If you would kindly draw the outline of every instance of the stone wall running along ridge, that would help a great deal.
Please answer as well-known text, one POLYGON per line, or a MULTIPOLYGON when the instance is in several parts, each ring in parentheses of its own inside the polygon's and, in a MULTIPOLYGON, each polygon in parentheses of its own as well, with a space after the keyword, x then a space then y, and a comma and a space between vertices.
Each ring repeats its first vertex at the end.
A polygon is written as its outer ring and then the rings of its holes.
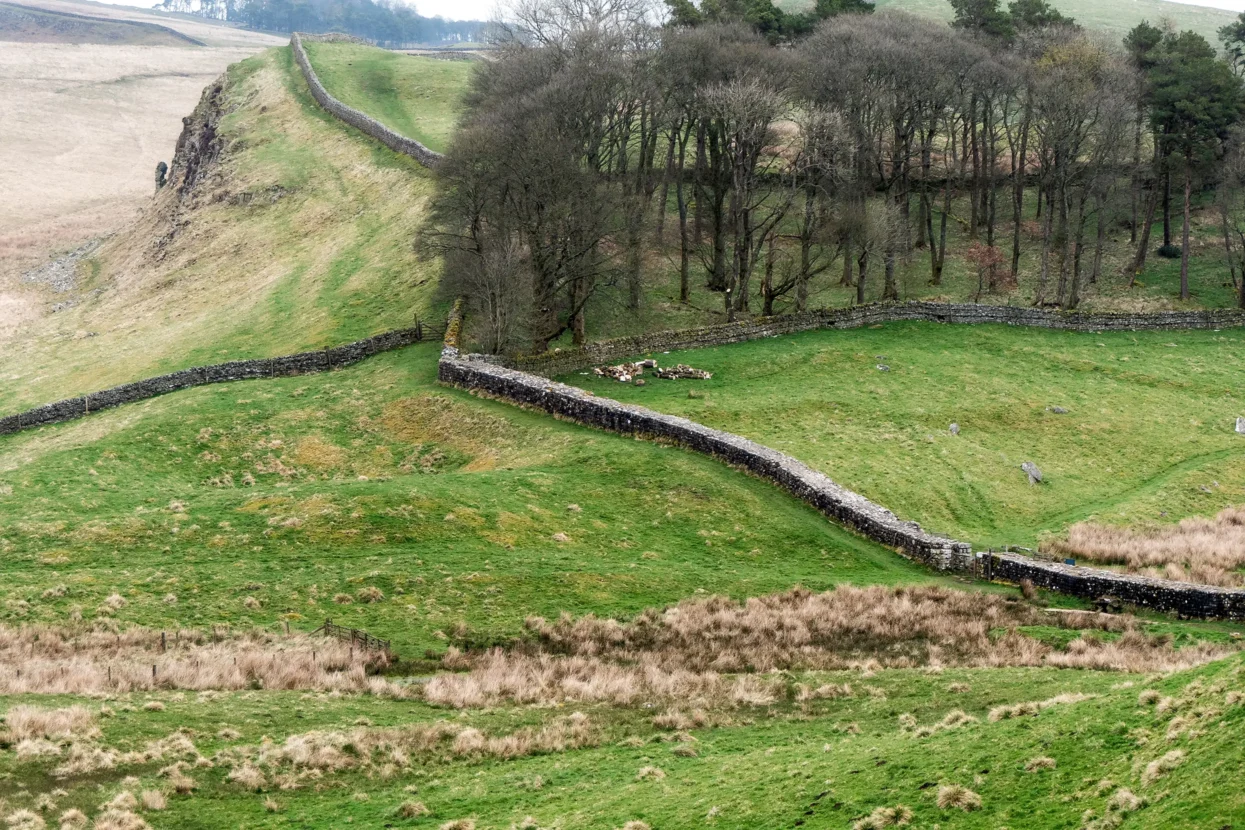
MULTIPOLYGON (((291 35, 291 49, 314 98, 321 107, 334 116, 380 142, 394 151, 411 157, 427 168, 435 167, 443 155, 432 150, 415 140, 402 135, 369 116, 342 103, 328 92, 319 79, 313 68, 302 43, 303 36, 296 32, 291 35)), ((309 40, 313 39, 334 42, 342 38, 332 35, 316 36, 306 35, 309 40)))
POLYGON ((900 303, 881 303, 813 311, 682 330, 658 332, 591 343, 581 349, 560 350, 534 356, 522 356, 506 363, 519 369, 551 377, 639 355, 716 346, 820 329, 848 329, 889 322, 914 321, 961 324, 997 324, 1088 332, 1111 331, 1217 329, 1245 326, 1245 311, 1230 309, 1144 313, 1088 313, 1051 311, 1027 307, 911 301, 900 303))
POLYGON ((392 331, 342 346, 280 357, 245 360, 187 369, 114 387, 106 390, 49 404, 0 419, 0 435, 80 418, 96 411, 155 397, 170 392, 203 385, 241 380, 306 374, 327 371, 351 365, 374 355, 438 336, 441 327, 420 327, 392 331))

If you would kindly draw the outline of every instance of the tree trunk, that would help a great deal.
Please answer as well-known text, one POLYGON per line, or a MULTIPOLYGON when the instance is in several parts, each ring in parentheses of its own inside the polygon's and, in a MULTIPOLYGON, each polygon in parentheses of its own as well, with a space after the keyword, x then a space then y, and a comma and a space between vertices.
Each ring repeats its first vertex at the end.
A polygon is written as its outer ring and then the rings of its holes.
POLYGON ((1192 181, 1192 161, 1186 158, 1183 211, 1182 248, 1180 299, 1184 301, 1190 300, 1189 281, 1188 277, 1190 253, 1190 228, 1192 181))
POLYGON ((669 137, 665 169, 662 179, 655 234, 656 243, 660 247, 664 242, 664 230, 668 205, 670 184, 674 169, 676 140, 673 134, 669 137))
POLYGON ((690 296, 690 246, 688 220, 688 207, 685 190, 684 173, 685 154, 689 133, 686 129, 680 139, 678 170, 678 176, 676 180, 676 198, 678 207, 680 244, 680 302, 685 303, 689 302, 690 296))
POLYGON ((1229 229, 1229 214, 1225 200, 1220 202, 1221 224, 1225 247, 1225 252, 1234 291, 1238 289, 1236 262, 1229 229))
POLYGON ((1130 288, 1134 286, 1137 278, 1144 269, 1146 264, 1153 225, 1155 211, 1157 206, 1159 193, 1158 188, 1153 187, 1145 203, 1144 215, 1142 221, 1142 232, 1139 239, 1136 254, 1130 269, 1131 273, 1129 285, 1130 288))
POLYGON ((1013 197, 1013 244, 1011 270, 1010 272, 1013 283, 1018 284, 1021 252, 1025 179, 1027 168, 1028 137, 1031 118, 1031 108, 1027 103, 1021 129, 1019 158, 1017 164, 1013 197))
POLYGON ((1170 164, 1165 161, 1163 175, 1163 202, 1162 206, 1163 216, 1163 231, 1164 247, 1170 248, 1172 244, 1171 219, 1171 183, 1170 164))
POLYGON ((857 304, 864 304, 865 300, 866 278, 868 267, 869 256, 867 248, 862 248, 857 260, 858 267, 857 290, 857 304))
POLYGON ((1053 223, 1051 210, 1047 210, 1043 228, 1043 246, 1041 258, 1041 266, 1038 286, 1035 293, 1034 306, 1042 306, 1045 302, 1045 295, 1049 277, 1053 223))
POLYGON ((1097 232, 1096 237, 1094 259, 1089 282, 1092 285, 1096 284, 1100 275, 1104 253, 1107 222, 1106 200, 1105 195, 1100 193, 1097 197, 1096 205, 1097 217, 1097 232))

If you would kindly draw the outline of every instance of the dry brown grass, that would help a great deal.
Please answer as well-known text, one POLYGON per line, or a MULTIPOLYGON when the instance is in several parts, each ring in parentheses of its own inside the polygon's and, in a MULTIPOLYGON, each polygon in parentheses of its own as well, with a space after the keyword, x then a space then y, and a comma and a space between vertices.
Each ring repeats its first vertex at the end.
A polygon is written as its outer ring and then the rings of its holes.
MULTIPOLYGON (((253 688, 368 693, 405 697, 409 691, 371 674, 387 665, 388 657, 378 652, 352 651, 349 644, 300 636, 280 637, 258 632, 214 638, 208 631, 182 631, 168 638, 168 650, 160 651, 160 632, 137 628, 118 633, 90 627, 72 628, 33 626, 15 628, 0 626, 0 694, 85 694, 176 689, 199 690, 237 690, 253 688)), ((151 711, 163 705, 152 701, 151 711)))
POLYGON ((940 809, 960 809, 968 812, 980 809, 982 805, 980 795, 960 785, 944 785, 939 787, 937 798, 937 803, 940 809))
MULTIPOLYGON (((1049 666, 1128 671, 1167 671, 1196 666, 1232 652, 1229 648, 1202 644, 1177 650, 1164 638, 1151 638, 1134 629, 1132 618, 1100 615, 1047 614, 1005 597, 937 588, 841 588, 821 594, 800 590, 737 602, 719 597, 691 600, 665 610, 650 609, 629 622, 565 615, 553 623, 535 617, 527 622, 532 637, 510 649, 465 654, 450 648, 444 661, 446 668, 470 671, 436 676, 424 687, 427 701, 457 707, 485 706, 500 702, 606 701, 622 705, 654 700, 765 705, 787 694, 785 683, 766 674, 775 670, 875 669, 926 666, 1049 666), (1089 631, 1060 650, 1013 630, 1022 625, 1053 624, 1069 629, 1108 629, 1123 634, 1109 643, 1089 631), (989 634, 996 629, 1014 629, 1000 637, 989 634)), ((819 694, 796 689, 802 700, 819 694)), ((827 690, 826 697, 845 693, 838 688, 827 690)))
POLYGON ((891 827, 907 826, 911 822, 913 814, 909 808, 903 805, 898 805, 894 807, 879 807, 873 810, 870 815, 853 823, 853 830, 884 830, 891 827))
POLYGON ((1175 525, 1136 529, 1108 526, 1087 522, 1074 525, 1069 529, 1067 538, 1051 540, 1043 545, 1043 549, 1062 556, 1074 556, 1097 564, 1121 566, 1128 571, 1172 580, 1228 587, 1245 587, 1245 506, 1224 509, 1213 519, 1197 517, 1188 518, 1175 525))

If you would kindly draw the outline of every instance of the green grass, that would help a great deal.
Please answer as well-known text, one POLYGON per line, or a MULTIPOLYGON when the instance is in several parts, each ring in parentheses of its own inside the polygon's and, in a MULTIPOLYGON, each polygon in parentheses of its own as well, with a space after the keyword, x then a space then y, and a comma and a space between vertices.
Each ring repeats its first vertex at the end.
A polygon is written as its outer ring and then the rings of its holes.
POLYGON ((220 623, 267 626, 284 620, 309 631, 327 616, 392 640, 406 657, 443 644, 436 634, 465 621, 481 642, 503 640, 520 632, 525 615, 562 612, 627 615, 704 591, 744 597, 792 587, 929 581, 932 574, 839 528, 770 485, 693 454, 599 433, 436 386, 436 346, 428 344, 374 358, 363 365, 331 374, 203 387, 71 423, 2 439, 0 455, 0 619, 13 623, 56 622, 78 607, 90 619, 103 599, 115 590, 130 600, 118 619, 158 627, 220 623), (375 585, 387 596, 382 603, 336 605, 331 597, 375 585), (64 598, 43 599, 45 589, 63 584, 70 590, 64 598), (257 612, 242 606, 247 595, 264 603, 257 612), (168 592, 179 597, 175 607, 162 602, 168 592))
POLYGON ((318 75, 330 93, 346 104, 370 115, 400 133, 417 140, 434 150, 442 151, 446 148, 456 123, 459 98, 464 90, 472 65, 471 61, 449 60, 416 56, 356 44, 308 42, 306 48, 318 75))
MULTIPOLYGON (((288 792, 269 784, 257 793, 225 780, 231 749, 319 729, 349 730, 361 717, 377 727, 444 720, 498 734, 562 717, 567 711, 507 708, 459 714, 413 703, 282 693, 236 693, 206 698, 173 693, 125 696, 107 701, 116 714, 100 721, 106 746, 135 750, 178 729, 218 763, 211 769, 190 770, 199 787, 193 796, 171 796, 168 812, 145 814, 155 827, 437 827, 449 820, 474 817, 480 830, 505 830, 532 816, 540 827, 615 829, 635 819, 655 828, 847 827, 879 806, 907 805, 915 814, 914 827, 997 828, 1077 828, 1088 809, 1101 816, 1110 794, 1125 787, 1144 799, 1144 806, 1127 817, 1124 827, 1213 828, 1233 826, 1245 818, 1245 803, 1237 783, 1245 768, 1239 745, 1245 734, 1245 706, 1226 704, 1226 691, 1242 687, 1239 657, 1216 665, 1163 678, 1049 669, 882 671, 869 678, 847 672, 799 676, 807 682, 849 682, 861 691, 849 699, 732 710, 716 726, 692 731, 697 757, 678 757, 649 722, 653 710, 580 707, 600 729, 600 746, 512 760, 452 760, 430 752, 390 781, 352 770, 330 774, 288 792), (1067 692, 1094 695, 1092 700, 1053 706, 1037 715, 990 723, 986 713, 996 705, 1048 699, 1067 692), (937 721, 959 708, 979 721, 921 739, 899 730, 898 715, 909 712, 923 725, 937 721), (1138 705, 1138 692, 1147 687, 1182 701, 1178 716, 1190 721, 1197 736, 1163 737, 1176 712, 1138 705), (982 797, 981 811, 940 810, 934 800, 941 784, 965 785, 982 797), (1182 764, 1155 782, 1142 782, 1144 765, 1174 749, 1186 753, 1182 764), (396 806, 407 799, 423 801, 432 815, 412 820, 395 817, 396 806), (1054 770, 1025 772, 1025 764, 1039 755, 1056 759, 1054 770), (638 769, 655 765, 666 774, 660 781, 637 781, 638 769), (215 736, 222 725, 236 728, 242 737, 228 741, 215 736), (161 713, 141 710, 149 698, 166 703, 161 713), (268 797, 278 803, 279 813, 264 810, 268 797)), ((75 805, 92 813, 132 775, 131 790, 163 787, 156 763, 125 765, 84 778, 60 781, 45 777, 49 762, 16 763, 10 751, 0 753, 0 793, 12 809, 31 805, 36 794, 63 787, 56 811, 75 805)), ((70 697, 38 702, 65 705, 70 697)), ((0 707, 31 699, 7 698, 0 707)))
MULTIPOLYGON (((1201 34, 1213 45, 1218 47, 1218 29, 1231 21, 1236 15, 1230 11, 1161 0, 1051 0, 1051 5, 1086 28, 1106 32, 1114 39, 1122 39, 1127 32, 1144 20, 1156 25, 1162 20, 1169 19, 1181 30, 1192 30, 1201 34)), ((954 15, 949 0, 874 0, 878 9, 892 9, 941 20, 951 20, 954 15)), ((781 0, 776 4, 789 11, 800 11, 812 6, 807 0, 781 0)))
POLYGON ((1105 522, 1169 522, 1245 502, 1245 440, 1234 433, 1234 419, 1245 412, 1239 397, 1243 376, 1238 357, 1245 335, 1242 331, 1085 334, 1021 329, 908 323, 845 331, 822 331, 717 348, 655 356, 664 364, 682 362, 715 372, 707 382, 652 380, 642 388, 577 374, 566 379, 600 394, 666 411, 749 437, 800 459, 928 529, 984 545, 1031 544, 1043 534, 1093 516, 1105 522), (1030 487, 1019 465, 1033 460, 1046 475, 1042 486, 1030 487), (962 427, 958 438, 947 431, 953 421, 962 427), (1053 414, 1048 407, 1065 407, 1069 414, 1053 414))

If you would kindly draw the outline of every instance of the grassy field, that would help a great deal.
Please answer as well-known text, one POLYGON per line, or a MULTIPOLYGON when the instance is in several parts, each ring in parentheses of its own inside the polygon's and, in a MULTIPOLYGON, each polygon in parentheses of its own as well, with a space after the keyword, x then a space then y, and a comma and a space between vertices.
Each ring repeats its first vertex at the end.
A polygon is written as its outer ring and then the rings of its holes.
POLYGON ((111 593, 128 598, 115 619, 157 627, 228 622, 241 626, 272 626, 283 620, 308 630, 327 618, 375 631, 411 655, 440 644, 439 636, 463 621, 486 642, 517 634, 527 614, 585 613, 629 614, 703 591, 749 596, 792 587, 924 581, 931 575, 886 550, 840 530, 771 486, 733 473, 712 460, 566 425, 435 386, 435 347, 430 344, 375 358, 363 366, 327 375, 210 387, 170 396, 62 426, 6 438, 0 448, 0 550, 4 580, 0 617, 15 623, 57 622, 77 608, 90 619, 111 593), (354 597, 367 586, 381 589, 385 602, 336 604, 335 595, 354 597), (68 589, 62 596, 43 595, 61 584, 68 589))
POLYGON ((269 52, 231 67, 221 105, 227 114, 219 124, 224 153, 211 175, 187 196, 163 190, 135 224, 109 241, 79 272, 78 284, 66 293, 49 292, 48 301, 68 302, 70 308, 22 324, 4 344, 4 384, 0 388, 0 411, 6 412, 180 367, 244 357, 273 355, 343 343, 388 329, 412 325, 417 314, 432 314, 439 264, 418 259, 413 244, 431 186, 429 175, 412 160, 396 155, 327 115, 314 104, 287 48, 269 52))
POLYGON ((354 44, 308 42, 305 46, 318 74, 328 90, 343 103, 365 112, 401 134, 414 138, 434 150, 444 151, 455 126, 458 101, 472 66, 471 62, 413 56, 354 44))
MULTIPOLYGON (((242 760, 318 733, 360 736, 391 727, 401 731, 439 722, 453 734, 470 729, 499 736, 564 720, 569 710, 503 708, 457 713, 417 703, 286 693, 124 695, 103 701, 96 746, 136 752, 175 735, 193 741, 194 751, 181 754, 182 781, 194 782, 193 794, 168 794, 166 811, 140 811, 157 828, 369 827, 580 828, 631 828, 884 827, 888 824, 856 824, 882 808, 908 808, 915 827, 998 828, 1117 827, 1109 821, 1124 818, 1126 827, 1199 828, 1235 826, 1245 814, 1237 779, 1245 772, 1238 744, 1245 734, 1245 707, 1240 704, 1241 660, 1161 678, 1061 670, 881 671, 862 681, 859 672, 814 673, 798 680, 855 685, 861 693, 841 699, 734 709, 712 725, 677 733, 653 728, 651 710, 577 707, 592 731, 586 746, 507 759, 455 755, 447 745, 413 755, 411 764, 384 772, 363 760, 320 768, 277 762, 253 768, 242 760), (996 706, 1057 698, 1080 694, 1035 715, 991 721, 987 713, 996 706), (904 728, 901 713, 923 724, 940 722, 953 711, 974 719, 922 738, 904 728), (959 785, 978 795, 980 807, 971 811, 937 804, 942 787, 959 785), (1138 703, 1142 689, 1168 701, 1160 707, 1138 703), (249 767, 260 774, 230 781, 231 770, 249 767), (196 765, 195 751, 216 761, 196 765)), ((44 808, 50 818, 71 807, 95 815, 120 792, 169 791, 174 752, 154 761, 133 761, 86 776, 48 777, 57 759, 16 760, 12 751, 0 753, 7 810, 44 808)), ((64 697, 37 702, 62 706, 83 701, 94 713, 102 702, 64 697)), ((0 705, 28 703, 29 698, 9 698, 0 705)))
MULTIPOLYGON (((1156 25, 1163 20, 1171 20, 1180 30, 1192 30, 1201 34, 1213 45, 1218 45, 1218 30, 1234 18, 1235 14, 1225 10, 1160 0, 1051 0, 1051 5, 1087 28, 1102 31, 1114 38, 1121 38, 1141 21, 1146 20, 1156 25)), ((949 0, 874 0, 878 9, 897 10, 942 20, 951 20, 954 15, 949 0)), ((777 5, 790 11, 802 10, 813 5, 805 0, 782 0, 777 5)))
POLYGON ((911 323, 837 332, 825 331, 655 357, 663 364, 682 362, 714 372, 712 381, 650 381, 642 388, 579 374, 566 379, 600 394, 670 412, 747 436, 801 459, 928 529, 984 545, 1031 544, 1042 535, 1091 516, 1109 523, 1170 522, 1245 501, 1244 447, 1234 431, 1235 417, 1245 413, 1237 395, 1243 378, 1235 356, 1243 338, 1239 331, 1212 332, 1081 334, 992 327, 958 327, 911 323), (1031 488, 1019 465, 1033 460, 1046 475, 1043 485, 1031 488), (962 428, 958 438, 948 431, 954 421, 962 428))

